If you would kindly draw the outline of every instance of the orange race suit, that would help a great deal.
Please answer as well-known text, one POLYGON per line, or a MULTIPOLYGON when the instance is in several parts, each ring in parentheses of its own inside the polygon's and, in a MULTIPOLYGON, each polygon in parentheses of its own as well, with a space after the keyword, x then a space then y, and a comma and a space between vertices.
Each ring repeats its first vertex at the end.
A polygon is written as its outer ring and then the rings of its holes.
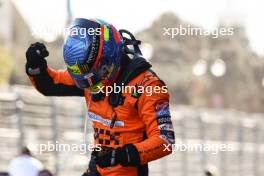
POLYGON ((158 92, 152 91, 151 96, 148 91, 141 94, 133 93, 123 93, 124 101, 122 106, 118 106, 114 108, 109 105, 107 96, 103 99, 99 101, 94 101, 92 100, 88 89, 79 89, 75 84, 73 80, 70 76, 67 70, 62 70, 56 71, 47 66, 39 75, 31 75, 27 72, 28 76, 32 83, 39 92, 46 96, 84 96, 86 100, 88 110, 87 113, 92 123, 94 130, 94 143, 113 148, 121 147, 126 144, 133 144, 139 152, 140 162, 140 167, 125 167, 118 165, 113 167, 101 168, 97 166, 98 172, 103 176, 123 176, 128 175, 132 176, 147 175, 146 171, 141 171, 147 169, 147 163, 154 160, 158 159, 171 153, 171 150, 166 149, 174 143, 174 134, 169 107, 169 93, 163 89, 165 84, 159 79, 153 71, 147 70, 139 74, 128 83, 128 86, 136 86, 150 87, 154 89, 154 87, 160 87, 163 92, 158 92), (110 129, 110 122, 113 116, 115 114, 117 118, 114 127, 110 129))

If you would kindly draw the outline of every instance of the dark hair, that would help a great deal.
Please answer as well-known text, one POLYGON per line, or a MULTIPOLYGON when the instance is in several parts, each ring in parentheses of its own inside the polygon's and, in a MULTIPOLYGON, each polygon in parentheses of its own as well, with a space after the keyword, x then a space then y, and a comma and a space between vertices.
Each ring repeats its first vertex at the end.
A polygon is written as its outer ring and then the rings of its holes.
POLYGON ((31 157, 31 151, 26 147, 22 147, 21 152, 22 155, 30 155, 31 157))
POLYGON ((6 172, 0 172, 0 176, 8 176, 10 175, 6 172))
POLYGON ((206 171, 205 174, 207 176, 213 176, 213 175, 210 171, 206 171))
POLYGON ((44 169, 40 171, 39 170, 38 176, 41 176, 41 174, 47 174, 44 176, 48 175, 46 176, 53 176, 53 175, 49 170, 45 169, 44 169))

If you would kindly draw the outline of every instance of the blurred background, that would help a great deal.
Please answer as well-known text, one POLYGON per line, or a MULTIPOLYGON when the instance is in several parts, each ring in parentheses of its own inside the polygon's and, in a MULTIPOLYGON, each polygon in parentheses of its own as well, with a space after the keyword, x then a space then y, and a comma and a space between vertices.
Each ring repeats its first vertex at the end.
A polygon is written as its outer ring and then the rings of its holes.
MULTIPOLYGON (((152 63, 154 69, 167 84, 171 95, 172 116, 177 139, 186 143, 232 144, 232 151, 216 153, 193 151, 177 152, 170 156, 150 164, 151 175, 204 175, 209 165, 216 169, 216 175, 226 176, 233 175, 260 176, 264 175, 264 50, 262 42, 264 38, 263 7, 264 3, 260 0, 189 0, 125 1, 56 0, 0 0, 0 171, 7 171, 9 162, 18 154, 21 147, 29 144, 44 143, 48 141, 58 141, 68 143, 82 143, 83 124, 85 113, 85 106, 82 98, 45 98, 33 89, 24 71, 25 57, 25 52, 30 44, 36 41, 41 41, 45 43, 50 53, 47 64, 56 69, 63 69, 62 47, 64 39, 63 30, 75 17, 92 18, 100 18, 113 24, 119 29, 127 29, 134 33, 138 39, 143 41, 142 49, 145 57, 152 63), (172 37, 164 34, 164 28, 175 28, 181 26, 186 27, 198 27, 212 32, 220 28, 233 28, 233 35, 213 37, 213 35, 185 35, 172 37)), ((35 152, 35 156, 49 169, 56 175, 81 175, 88 161, 88 157, 77 153, 64 152, 47 152, 41 155, 35 152)), ((92 140, 91 129, 88 128, 90 140, 92 140)))

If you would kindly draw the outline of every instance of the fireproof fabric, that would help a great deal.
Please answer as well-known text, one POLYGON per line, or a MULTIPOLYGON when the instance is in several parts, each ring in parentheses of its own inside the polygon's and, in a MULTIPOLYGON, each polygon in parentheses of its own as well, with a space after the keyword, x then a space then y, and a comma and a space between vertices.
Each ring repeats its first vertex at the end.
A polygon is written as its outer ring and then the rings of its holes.
MULTIPOLYGON (((86 100, 88 109, 87 113, 92 123, 94 130, 94 143, 110 147, 116 148, 124 146, 126 144, 131 144, 135 145, 140 155, 140 161, 139 165, 144 165, 151 161, 158 159, 171 153, 171 151, 166 149, 169 144, 174 144, 174 133, 169 106, 169 92, 153 92, 150 97, 148 94, 144 93, 139 94, 136 92, 123 93, 124 99, 123 105, 114 108, 109 104, 107 95, 103 100, 97 101, 92 100, 88 89, 83 90, 76 87, 75 83, 72 79, 67 70, 56 71, 48 67, 40 75, 28 76, 38 91, 47 96, 84 96, 86 100), (111 119, 115 114, 117 118, 114 128, 110 128, 111 119)), ((127 86, 151 86, 153 91, 155 87, 161 87, 165 84, 151 71, 147 70, 140 74, 131 81, 129 82, 127 86)), ((96 167, 102 176, 127 176, 125 175, 135 176, 139 175, 139 167, 124 167, 120 165, 112 167, 102 168, 96 167)))

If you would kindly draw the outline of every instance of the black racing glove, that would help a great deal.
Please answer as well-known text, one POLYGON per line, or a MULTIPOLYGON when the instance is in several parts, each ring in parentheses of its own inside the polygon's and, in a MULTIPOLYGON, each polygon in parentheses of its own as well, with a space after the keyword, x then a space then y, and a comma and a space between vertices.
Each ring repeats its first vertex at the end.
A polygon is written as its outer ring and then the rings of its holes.
POLYGON ((49 53, 46 48, 46 46, 42 43, 36 42, 36 43, 29 45, 31 46, 27 49, 26 54, 27 63, 26 64, 26 72, 31 75, 35 75, 39 74, 41 70, 45 69, 47 67, 47 63, 45 59, 49 54, 49 53))
POLYGON ((82 174, 82 176, 100 176, 100 175, 96 167, 96 156, 92 155, 94 154, 92 152, 91 158, 89 163, 88 168, 85 173, 82 174))
POLYGON ((125 146, 115 149, 107 151, 108 152, 100 151, 94 151, 94 155, 96 156, 96 163, 99 167, 103 168, 108 167, 115 166, 119 164, 123 166, 136 166, 140 165, 140 158, 139 153, 136 147, 132 144, 126 144, 125 146))

